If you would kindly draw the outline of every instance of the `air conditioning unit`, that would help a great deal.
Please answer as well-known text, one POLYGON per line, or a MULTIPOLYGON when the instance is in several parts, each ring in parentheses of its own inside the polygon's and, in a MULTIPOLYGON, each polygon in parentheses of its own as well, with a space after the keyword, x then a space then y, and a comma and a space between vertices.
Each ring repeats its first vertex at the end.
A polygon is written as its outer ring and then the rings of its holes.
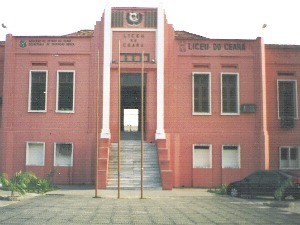
POLYGON ((281 128, 294 128, 294 117, 281 117, 281 128))
POLYGON ((242 104, 241 107, 241 112, 244 113, 255 113, 256 111, 256 105, 254 104, 242 104))

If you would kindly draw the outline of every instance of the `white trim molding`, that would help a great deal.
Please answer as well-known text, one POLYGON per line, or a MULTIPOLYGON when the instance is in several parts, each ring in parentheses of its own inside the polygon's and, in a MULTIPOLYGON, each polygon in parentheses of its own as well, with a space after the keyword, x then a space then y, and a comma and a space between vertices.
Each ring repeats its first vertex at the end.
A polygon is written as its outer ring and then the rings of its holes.
POLYGON ((104 39, 103 56, 104 54, 103 61, 103 106, 102 123, 101 138, 111 139, 109 138, 111 138, 110 127, 109 128, 110 120, 110 73, 111 51, 111 41, 111 5, 108 1, 105 8, 104 29, 104 39))
POLYGON ((157 10, 157 22, 156 43, 156 50, 157 54, 156 58, 157 64, 157 128, 155 136, 155 139, 166 139, 166 136, 164 128, 164 10, 162 6, 162 4, 160 4, 157 10))

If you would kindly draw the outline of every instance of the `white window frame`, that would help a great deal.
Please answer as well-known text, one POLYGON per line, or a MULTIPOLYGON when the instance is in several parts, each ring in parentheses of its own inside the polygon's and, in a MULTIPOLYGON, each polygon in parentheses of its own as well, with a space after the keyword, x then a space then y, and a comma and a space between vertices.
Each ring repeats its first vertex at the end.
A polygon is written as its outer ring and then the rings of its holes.
MULTIPOLYGON (((193 144, 193 168, 212 168, 212 145, 210 144, 193 144), (208 146, 209 156, 209 166, 202 166, 196 165, 196 155, 195 151, 201 149, 197 149, 194 147, 203 147, 207 148, 208 146)), ((204 150, 203 148, 202 150, 204 150)), ((206 148, 205 150, 207 150, 206 148)))
POLYGON ((30 70, 29 73, 29 86, 28 103, 28 112, 39 112, 44 113, 42 112, 47 112, 47 101, 48 85, 48 70, 30 70), (31 93, 32 85, 32 72, 45 72, 46 74, 46 82, 45 99, 45 109, 43 110, 32 110, 31 107, 31 97, 32 91, 31 93))
POLYGON ((57 73, 57 77, 56 94, 56 112, 59 113, 74 113, 75 111, 75 70, 58 70, 57 73), (59 110, 59 73, 61 73, 62 72, 69 72, 73 73, 73 109, 71 110, 59 110))
POLYGON ((283 146, 279 147, 279 169, 283 169, 290 170, 300 169, 300 147, 298 146, 283 146), (297 154, 298 160, 298 167, 291 167, 291 163, 290 160, 291 162, 290 155, 291 155, 290 152, 292 148, 297 148, 298 152, 297 154), (288 166, 284 166, 282 165, 283 163, 281 159, 281 152, 283 148, 284 150, 284 148, 288 149, 288 153, 287 158, 288 156, 287 162, 288 166))
POLYGON ((239 73, 233 72, 222 72, 221 75, 221 83, 220 81, 221 85, 221 115, 240 115, 240 94, 239 73), (223 112, 223 75, 235 75, 237 79, 237 112, 232 112, 226 113, 228 112, 223 112))
POLYGON ((72 142, 55 142, 54 145, 54 166, 59 167, 72 167, 73 165, 73 158, 74 150, 74 146, 72 142), (57 164, 56 153, 58 143, 59 144, 71 144, 72 149, 71 160, 70 158, 71 163, 70 164, 66 164, 60 165, 62 164, 57 164))
POLYGON ((224 169, 229 168, 236 169, 240 169, 241 167, 241 150, 240 145, 232 144, 224 144, 226 145, 222 145, 222 168, 224 169), (224 151, 228 151, 223 148, 227 146, 234 147, 237 147, 238 155, 238 163, 237 161, 238 166, 236 167, 230 167, 226 166, 225 168, 224 163, 224 151))
POLYGON ((212 106, 211 101, 211 72, 193 72, 192 75, 192 115, 210 115, 212 114, 211 110, 212 106), (209 92, 208 90, 209 100, 209 112, 195 112, 194 97, 195 96, 194 89, 195 86, 194 81, 195 76, 197 76, 198 75, 208 75, 209 80, 207 81, 209 82, 208 84, 209 92))
POLYGON ((277 82, 277 107, 278 119, 281 119, 280 114, 280 108, 279 103, 280 105, 279 98, 279 83, 282 82, 294 82, 295 84, 295 104, 296 110, 294 119, 299 119, 298 114, 298 95, 297 84, 297 80, 285 79, 278 79, 277 82))
POLYGON ((26 166, 44 166, 45 162, 45 142, 26 142, 26 166), (29 156, 30 144, 41 144, 43 148, 42 149, 42 163, 40 164, 33 164, 29 162, 30 160, 29 161, 29 156))

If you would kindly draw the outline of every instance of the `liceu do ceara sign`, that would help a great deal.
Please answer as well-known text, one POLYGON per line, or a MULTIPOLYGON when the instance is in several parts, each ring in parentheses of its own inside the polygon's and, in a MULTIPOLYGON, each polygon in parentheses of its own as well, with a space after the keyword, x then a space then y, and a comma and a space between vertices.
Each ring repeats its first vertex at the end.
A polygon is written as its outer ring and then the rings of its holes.
POLYGON ((194 42, 182 42, 180 45, 180 52, 195 51, 206 51, 210 50, 217 51, 223 50, 228 51, 245 51, 246 49, 246 44, 244 43, 212 43, 194 42))

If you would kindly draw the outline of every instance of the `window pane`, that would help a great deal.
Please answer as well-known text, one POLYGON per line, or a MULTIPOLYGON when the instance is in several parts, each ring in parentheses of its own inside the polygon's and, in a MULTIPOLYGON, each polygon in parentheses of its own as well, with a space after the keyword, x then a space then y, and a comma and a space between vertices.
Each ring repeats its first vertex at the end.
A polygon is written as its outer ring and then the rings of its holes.
POLYGON ((211 167, 210 152, 210 147, 208 146, 196 146, 194 147, 193 162, 193 168, 209 168, 211 167))
POLYGON ((281 148, 280 151, 280 168, 287 168, 289 167, 289 163, 288 159, 289 149, 287 148, 281 148))
POLYGON ((287 160, 288 158, 288 148, 281 148, 281 160, 287 160))
POLYGON ((295 148, 290 148, 290 168, 298 168, 299 166, 299 161, 298 152, 298 148, 294 147, 295 148))
POLYGON ((239 168, 239 153, 238 146, 223 146, 222 161, 222 167, 225 168, 239 168))
POLYGON ((259 183, 259 182, 262 178, 263 174, 259 172, 256 172, 254 173, 248 177, 248 180, 252 183, 259 183))
POLYGON ((238 111, 238 92, 237 79, 237 75, 235 74, 223 74, 222 77, 222 112, 225 113, 237 113, 238 111))
POLYGON ((275 173, 277 172, 267 171, 269 172, 265 172, 265 176, 263 176, 263 180, 262 178, 260 183, 264 184, 268 184, 277 185, 280 180, 280 178, 279 174, 275 173))
POLYGON ((55 161, 55 166, 72 166, 72 144, 68 143, 58 143, 60 144, 56 144, 55 161))
POLYGON ((297 160, 298 158, 298 149, 296 148, 291 148, 290 151, 290 160, 297 160))
POLYGON ((209 78, 209 74, 195 74, 194 77, 194 112, 203 113, 209 113, 210 111, 210 102, 209 78))
POLYGON ((44 144, 42 143, 29 143, 27 144, 26 165, 44 166, 44 144))
POLYGON ((31 94, 30 101, 30 110, 45 110, 46 104, 46 72, 40 71, 32 71, 31 74, 31 91, 30 96, 31 94))
POLYGON ((58 110, 65 111, 73 111, 73 103, 74 95, 73 97, 74 85, 74 81, 73 83, 74 76, 73 72, 59 72, 59 83, 58 102, 58 110))
POLYGON ((296 109, 297 111, 296 104, 296 93, 295 82, 293 81, 279 81, 278 85, 279 99, 279 117, 282 118, 296 118, 296 113, 297 115, 296 109))

